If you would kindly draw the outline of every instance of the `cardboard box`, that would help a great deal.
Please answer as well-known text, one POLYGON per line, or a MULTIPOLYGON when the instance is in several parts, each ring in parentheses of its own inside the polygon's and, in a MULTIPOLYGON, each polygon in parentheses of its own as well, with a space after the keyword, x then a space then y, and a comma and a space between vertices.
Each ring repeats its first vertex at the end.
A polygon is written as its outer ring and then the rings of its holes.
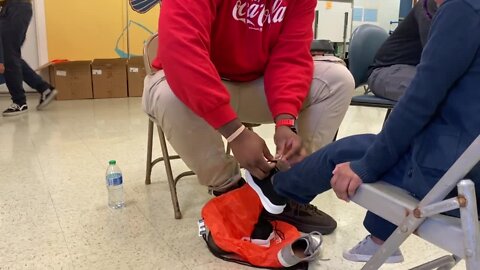
POLYGON ((91 71, 90 65, 92 61, 69 61, 54 64, 49 66, 49 69, 54 85, 58 91, 57 99, 60 100, 89 99, 93 98, 92 86, 91 71))
POLYGON ((61 59, 63 60, 54 60, 46 63, 46 64, 39 66, 36 70, 37 73, 41 76, 43 80, 54 86, 55 86, 55 80, 54 65, 59 63, 66 62, 69 60, 61 59))
POLYGON ((102 98, 116 98, 127 97, 127 76, 126 67, 127 59, 95 59, 92 63, 92 69, 93 95, 95 99, 102 98))
POLYGON ((143 93, 144 80, 146 76, 146 72, 143 57, 133 57, 128 60, 127 70, 128 76, 128 97, 141 97, 143 93))

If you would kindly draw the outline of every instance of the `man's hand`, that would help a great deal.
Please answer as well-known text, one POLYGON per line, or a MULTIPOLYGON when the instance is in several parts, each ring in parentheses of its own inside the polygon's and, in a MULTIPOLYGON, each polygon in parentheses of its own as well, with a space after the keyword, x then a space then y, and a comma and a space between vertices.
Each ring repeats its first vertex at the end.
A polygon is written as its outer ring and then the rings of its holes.
POLYGON ((332 173, 334 174, 331 180, 331 185, 338 198, 343 200, 349 202, 351 197, 353 197, 358 187, 363 183, 359 176, 352 170, 350 166, 350 162, 345 162, 347 163, 342 163, 337 165, 332 173))
POLYGON ((302 146, 302 141, 300 137, 287 126, 280 126, 275 129, 274 141, 277 147, 276 152, 276 158, 286 161, 291 165, 298 163, 304 159, 306 155, 306 151, 302 146))
POLYGON ((5 70, 4 64, 2 63, 0 63, 0 74, 4 74, 5 70))
POLYGON ((230 143, 230 146, 235 157, 241 166, 246 169, 252 174, 259 179, 263 179, 268 176, 270 172, 275 166, 275 164, 267 162, 267 160, 273 160, 273 157, 270 152, 264 140, 252 131, 245 129, 237 138, 230 143))

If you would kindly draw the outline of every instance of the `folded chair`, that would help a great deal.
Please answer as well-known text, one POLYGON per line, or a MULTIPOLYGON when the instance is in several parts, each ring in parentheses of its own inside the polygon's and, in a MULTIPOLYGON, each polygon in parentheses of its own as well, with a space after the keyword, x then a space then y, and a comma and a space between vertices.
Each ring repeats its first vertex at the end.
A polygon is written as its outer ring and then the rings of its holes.
POLYGON ((480 162, 480 135, 475 140, 445 174, 427 195, 420 201, 410 195, 404 190, 383 182, 361 185, 352 199, 355 203, 398 226, 395 231, 382 246, 381 248, 362 269, 367 270, 379 269, 390 255, 391 256, 410 235, 415 234, 421 238, 453 254, 445 256, 411 269, 421 270, 430 269, 446 270, 453 268, 460 260, 465 259, 467 270, 480 270, 480 252, 479 225, 474 182, 464 177, 480 162), (460 208, 460 218, 442 215, 442 213, 460 208), (444 198, 456 187, 458 191, 458 196, 450 199, 444 198))
MULTIPOLYGON (((164 132, 159 125, 155 123, 155 119, 149 117, 147 144, 147 152, 146 173, 145 184, 147 185, 151 184, 151 175, 153 167, 158 163, 163 161, 164 163, 172 201, 175 219, 181 219, 182 217, 181 211, 179 205, 177 191, 176 187, 179 180, 184 177, 195 175, 193 171, 188 171, 181 173, 174 178, 171 165, 171 160, 181 159, 181 157, 177 155, 171 155, 169 154, 166 140, 164 132), (152 160, 153 139, 154 128, 156 124, 163 156, 152 160)), ((156 57, 158 45, 158 35, 154 33, 146 42, 144 46, 144 62, 147 75, 152 75, 156 72, 152 68, 152 60, 156 57)), ((248 123, 243 122, 243 125, 252 131, 254 127, 260 126, 260 124, 248 123)), ((226 153, 230 154, 230 147, 227 145, 226 153)))

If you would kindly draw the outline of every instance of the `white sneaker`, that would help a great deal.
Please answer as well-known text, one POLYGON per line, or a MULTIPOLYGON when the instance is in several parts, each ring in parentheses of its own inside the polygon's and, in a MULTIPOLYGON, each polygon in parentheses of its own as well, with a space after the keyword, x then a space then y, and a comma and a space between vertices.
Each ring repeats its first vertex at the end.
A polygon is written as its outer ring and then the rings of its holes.
MULTIPOLYGON (((347 251, 344 251, 343 256, 346 260, 357 262, 368 262, 379 249, 382 246, 377 244, 372 240, 369 234, 365 239, 361 241, 355 246, 351 249, 347 251)), ((386 261, 386 263, 400 263, 404 261, 404 258, 400 250, 398 248, 386 261)))

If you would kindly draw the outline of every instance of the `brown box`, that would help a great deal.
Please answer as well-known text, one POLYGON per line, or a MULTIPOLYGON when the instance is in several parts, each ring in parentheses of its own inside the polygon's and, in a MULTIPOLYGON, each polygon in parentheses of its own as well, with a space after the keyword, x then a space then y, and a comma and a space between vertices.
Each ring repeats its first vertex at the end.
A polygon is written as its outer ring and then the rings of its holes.
POLYGON ((92 72, 93 90, 93 94, 95 99, 102 98, 116 98, 127 97, 127 84, 126 59, 95 59, 92 63, 92 72))
POLYGON ((127 70, 128 76, 128 97, 141 97, 143 93, 144 80, 146 75, 145 65, 144 64, 143 57, 133 57, 128 60, 127 70))
POLYGON ((53 84, 58 91, 57 99, 60 100, 87 99, 93 98, 92 87, 91 70, 90 65, 91 61, 69 61, 67 62, 56 63, 52 65, 53 69, 51 73, 52 75, 53 84))

